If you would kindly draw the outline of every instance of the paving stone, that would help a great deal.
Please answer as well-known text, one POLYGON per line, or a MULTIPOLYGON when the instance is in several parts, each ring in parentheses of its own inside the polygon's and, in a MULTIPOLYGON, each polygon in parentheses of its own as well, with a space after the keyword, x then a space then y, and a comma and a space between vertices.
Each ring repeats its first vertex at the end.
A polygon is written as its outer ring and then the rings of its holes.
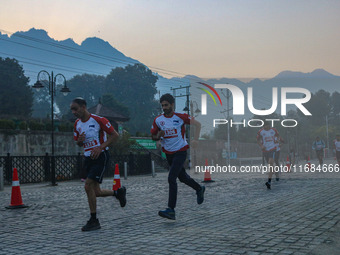
MULTIPOLYGON (((4 191, 0 192, 0 254, 77 254, 89 250, 93 254, 254 254, 308 254, 316 247, 322 244, 333 245, 329 236, 340 219, 340 178, 294 178, 294 173, 283 175, 279 183, 274 182, 272 190, 268 191, 264 188, 265 176, 252 176, 248 174, 237 178, 227 174, 213 174, 212 178, 217 182, 206 184, 206 199, 202 205, 197 205, 194 190, 178 182, 178 205, 176 209, 176 222, 158 217, 158 210, 166 208, 168 187, 167 173, 158 173, 156 177, 144 176, 129 177, 121 182, 128 188, 127 196, 128 202, 125 208, 121 208, 116 198, 97 198, 97 213, 102 229, 91 232, 81 232, 81 228, 89 218, 89 211, 83 184, 79 181, 60 182, 54 187, 44 184, 21 185, 23 201, 29 208, 14 210, 4 209, 10 203, 11 187, 6 186, 4 191)), ((112 179, 105 179, 101 188, 112 189, 112 179)), ((203 174, 190 174, 194 179, 203 180, 203 174)))

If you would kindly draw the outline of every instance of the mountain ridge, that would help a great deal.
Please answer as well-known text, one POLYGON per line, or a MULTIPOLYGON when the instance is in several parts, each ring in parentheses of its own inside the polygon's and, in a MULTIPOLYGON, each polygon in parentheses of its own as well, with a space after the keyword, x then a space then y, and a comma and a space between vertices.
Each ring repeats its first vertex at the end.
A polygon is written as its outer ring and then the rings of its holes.
MULTIPOLYGON (((77 70, 86 70, 82 73, 89 73, 103 75, 107 75, 113 68, 126 66, 128 64, 141 63, 137 60, 129 57, 114 47, 109 42, 97 37, 88 37, 78 44, 71 38, 63 40, 56 40, 48 35, 48 32, 42 29, 31 28, 27 31, 17 31, 10 36, 0 33, 0 48, 6 55, 0 53, 1 57, 9 57, 14 56, 28 73, 32 84, 36 78, 36 74, 29 74, 39 72, 42 68, 46 69, 46 64, 41 63, 50 63, 53 68, 55 72, 66 72, 65 77, 69 79, 78 74, 83 74, 77 70), (27 59, 33 60, 37 63, 28 62, 27 59), (58 66, 65 66, 65 68, 59 68, 58 66), (53 67, 54 63, 57 67, 53 67)), ((229 83, 243 87, 252 86, 270 87, 275 86, 288 86, 307 87, 314 91, 320 88, 327 88, 327 86, 321 85, 320 80, 326 79, 330 84, 330 90, 334 92, 339 81, 340 77, 332 74, 321 68, 317 68, 311 72, 305 73, 298 71, 285 70, 273 77, 263 80, 255 78, 247 82, 234 78, 226 78, 228 77, 204 79, 194 75, 187 75, 183 77, 164 78, 161 74, 155 73, 159 78, 156 85, 162 93, 172 93, 171 88, 183 86, 200 81, 207 82, 211 84, 222 83, 229 83)))

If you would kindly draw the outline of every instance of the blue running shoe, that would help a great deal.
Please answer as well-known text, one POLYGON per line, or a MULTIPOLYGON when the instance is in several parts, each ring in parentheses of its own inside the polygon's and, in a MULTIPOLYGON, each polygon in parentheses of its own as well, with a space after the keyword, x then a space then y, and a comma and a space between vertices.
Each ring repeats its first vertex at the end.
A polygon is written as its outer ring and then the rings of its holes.
POLYGON ((198 191, 196 191, 197 197, 197 202, 198 204, 202 204, 204 200, 204 198, 205 186, 201 186, 201 189, 198 191))
POLYGON ((168 208, 162 211, 159 211, 158 214, 159 216, 169 219, 174 220, 176 219, 175 214, 175 210, 170 208, 168 208))

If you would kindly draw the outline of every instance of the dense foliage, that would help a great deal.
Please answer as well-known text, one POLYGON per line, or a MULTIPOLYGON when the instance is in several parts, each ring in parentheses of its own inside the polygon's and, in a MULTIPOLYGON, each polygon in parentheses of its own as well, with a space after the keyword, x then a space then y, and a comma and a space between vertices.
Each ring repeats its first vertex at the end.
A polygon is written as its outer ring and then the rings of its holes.
POLYGON ((8 58, 3 59, 0 56, 0 115, 4 115, 20 117, 28 117, 32 114, 33 94, 28 84, 29 80, 24 74, 23 68, 19 65, 17 60, 8 58))

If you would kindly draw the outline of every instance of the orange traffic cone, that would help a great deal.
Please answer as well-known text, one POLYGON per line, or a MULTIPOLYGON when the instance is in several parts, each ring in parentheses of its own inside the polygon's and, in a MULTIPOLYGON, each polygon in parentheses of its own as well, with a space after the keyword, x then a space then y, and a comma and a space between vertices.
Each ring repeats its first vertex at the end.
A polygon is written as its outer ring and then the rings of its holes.
POLYGON ((115 164, 115 170, 113 184, 113 190, 116 191, 120 188, 121 188, 120 178, 119 169, 119 165, 117 164, 115 164))
POLYGON ((22 199, 21 194, 20 185, 18 177, 17 168, 14 168, 13 170, 12 187, 11 200, 11 204, 7 207, 5 208, 10 209, 25 208, 29 206, 24 205, 22 199))
POLYGON ((310 170, 311 167, 310 156, 308 156, 307 165, 310 170))
POLYGON ((291 169, 291 167, 289 157, 289 155, 287 155, 286 166, 288 170, 289 173, 291 169))
POLYGON ((205 169, 204 181, 201 182, 215 182, 211 179, 211 175, 210 172, 208 168, 208 161, 206 158, 205 164, 206 168, 205 169))

